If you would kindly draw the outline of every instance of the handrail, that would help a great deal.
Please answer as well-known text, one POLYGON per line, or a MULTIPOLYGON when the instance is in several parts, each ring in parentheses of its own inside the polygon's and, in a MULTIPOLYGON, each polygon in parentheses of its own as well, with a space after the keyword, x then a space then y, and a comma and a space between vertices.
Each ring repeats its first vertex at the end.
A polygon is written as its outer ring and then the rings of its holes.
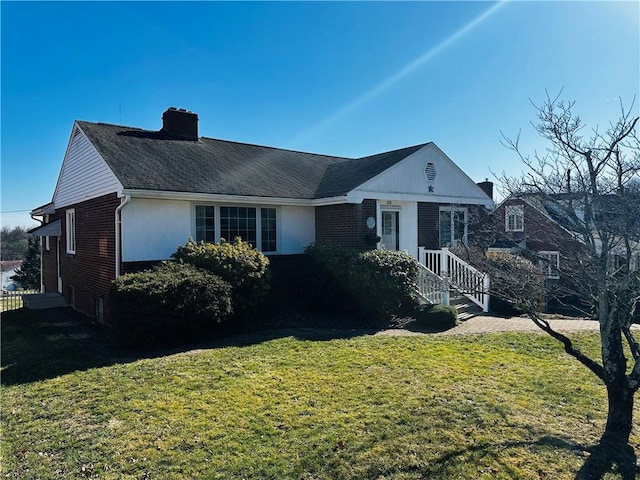
POLYGON ((419 262, 418 276, 416 280, 417 294, 425 301, 432 304, 450 305, 449 286, 447 280, 442 278, 419 262))
POLYGON ((420 246, 419 257, 420 261, 425 267, 439 276, 448 280, 451 286, 455 288, 472 301, 483 309, 484 313, 488 311, 489 303, 489 294, 490 280, 488 275, 481 272, 445 248, 438 250, 427 250, 420 246))

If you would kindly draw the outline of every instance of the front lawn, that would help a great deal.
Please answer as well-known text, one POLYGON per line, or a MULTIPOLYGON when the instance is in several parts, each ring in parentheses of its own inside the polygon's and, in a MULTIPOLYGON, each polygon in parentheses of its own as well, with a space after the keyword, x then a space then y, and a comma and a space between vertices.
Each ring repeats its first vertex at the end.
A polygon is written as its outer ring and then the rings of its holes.
MULTIPOLYGON (((506 334, 460 337, 317 336, 306 333, 278 338, 245 337, 246 345, 211 346, 148 358, 123 357, 110 352, 92 331, 65 320, 63 314, 43 321, 41 314, 21 310, 2 315, 2 474, 3 478, 199 479, 567 479, 572 478, 603 429, 606 414, 604 390, 584 368, 567 356, 554 341, 541 334, 506 334)), ((595 333, 578 336, 581 348, 598 351, 595 333)), ((636 427, 632 439, 638 451, 640 433, 636 427)))

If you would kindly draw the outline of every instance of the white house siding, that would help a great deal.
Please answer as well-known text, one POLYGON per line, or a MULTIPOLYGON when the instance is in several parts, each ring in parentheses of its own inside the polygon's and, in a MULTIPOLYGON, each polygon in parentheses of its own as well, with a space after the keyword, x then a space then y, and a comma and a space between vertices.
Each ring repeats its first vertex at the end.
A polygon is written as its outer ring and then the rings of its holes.
POLYGON ((63 162, 54 194, 53 201, 56 209, 122 190, 122 185, 81 130, 76 126, 73 131, 71 139, 66 153, 63 162))
POLYGON ((279 231, 280 235, 278 251, 279 254, 296 254, 303 253, 304 249, 315 240, 315 209, 312 207, 283 206, 279 208, 279 222, 280 226, 279 231))
POLYGON ((350 201, 358 201, 364 198, 387 199, 405 201, 415 201, 441 203, 480 204, 491 207, 493 203, 475 183, 452 161, 437 147, 433 144, 429 144, 397 164, 371 179, 349 193, 350 201), (425 168, 429 162, 433 165, 429 169, 435 173, 435 177, 430 181, 425 173, 425 168))
POLYGON ((399 249, 407 252, 418 259, 418 213, 417 202, 409 201, 385 200, 378 200, 377 205, 377 219, 376 221, 377 235, 381 237, 382 215, 381 211, 386 210, 399 211, 399 232, 400 236, 399 243, 399 249))
POLYGON ((142 199, 132 198, 122 210, 122 258, 124 262, 145 261, 168 259, 176 250, 179 245, 183 245, 192 234, 191 229, 192 220, 191 203, 186 201, 142 199))

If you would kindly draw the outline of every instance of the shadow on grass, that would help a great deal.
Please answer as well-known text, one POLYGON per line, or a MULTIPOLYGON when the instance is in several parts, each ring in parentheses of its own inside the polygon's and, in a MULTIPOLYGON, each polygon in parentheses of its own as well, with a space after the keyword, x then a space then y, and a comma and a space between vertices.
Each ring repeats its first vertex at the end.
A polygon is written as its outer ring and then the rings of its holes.
POLYGON ((350 338, 373 333, 377 330, 329 326, 320 322, 317 328, 277 328, 250 333, 226 332, 216 338, 170 348, 161 348, 150 350, 120 350, 110 347, 108 331, 90 324, 86 317, 68 307, 34 311, 23 309, 2 313, 1 384, 6 386, 26 383, 48 379, 76 371, 130 362, 145 358, 155 358, 196 349, 219 348, 230 346, 247 346, 290 336, 301 340, 326 341, 341 338, 350 338))

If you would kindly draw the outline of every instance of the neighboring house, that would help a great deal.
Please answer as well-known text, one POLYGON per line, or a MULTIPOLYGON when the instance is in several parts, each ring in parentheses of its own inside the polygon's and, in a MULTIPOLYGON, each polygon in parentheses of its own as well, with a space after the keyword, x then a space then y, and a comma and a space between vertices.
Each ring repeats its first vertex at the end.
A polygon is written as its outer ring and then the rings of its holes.
POLYGON ((22 260, 10 260, 8 261, 2 261, 0 265, 1 267, 1 288, 3 292, 15 291, 21 286, 10 278, 15 275, 17 270, 22 264, 22 260))
MULTIPOLYGON (((550 286, 563 286, 563 275, 569 275, 581 259, 588 254, 586 245, 582 241, 572 220, 564 216, 557 206, 564 199, 555 195, 550 202, 540 196, 532 193, 509 197, 499 204, 493 213, 497 233, 496 240, 489 250, 496 251, 507 251, 522 250, 535 254, 534 258, 550 286)), ((640 244, 636 241, 631 243, 635 251, 631 259, 630 270, 640 269, 640 244)), ((616 254, 617 250, 613 249, 609 262, 611 270, 615 268, 621 256, 616 254)), ((583 217, 580 209, 577 205, 574 209, 577 220, 583 217)))
POLYGON ((62 293, 73 307, 100 321, 108 321, 110 282, 123 273, 136 271, 168 258, 189 238, 214 242, 239 236, 269 256, 274 277, 294 275, 305 247, 314 242, 329 242, 362 249, 381 248, 404 250, 417 257, 420 246, 432 249, 467 240, 469 220, 474 210, 493 208, 492 198, 483 191, 492 185, 487 181, 479 187, 432 142, 357 159, 335 157, 199 137, 197 114, 172 108, 163 113, 163 129, 156 131, 84 121, 75 121, 51 203, 33 209, 32 214, 43 218, 43 225, 31 233, 43 237, 43 290, 62 293))

